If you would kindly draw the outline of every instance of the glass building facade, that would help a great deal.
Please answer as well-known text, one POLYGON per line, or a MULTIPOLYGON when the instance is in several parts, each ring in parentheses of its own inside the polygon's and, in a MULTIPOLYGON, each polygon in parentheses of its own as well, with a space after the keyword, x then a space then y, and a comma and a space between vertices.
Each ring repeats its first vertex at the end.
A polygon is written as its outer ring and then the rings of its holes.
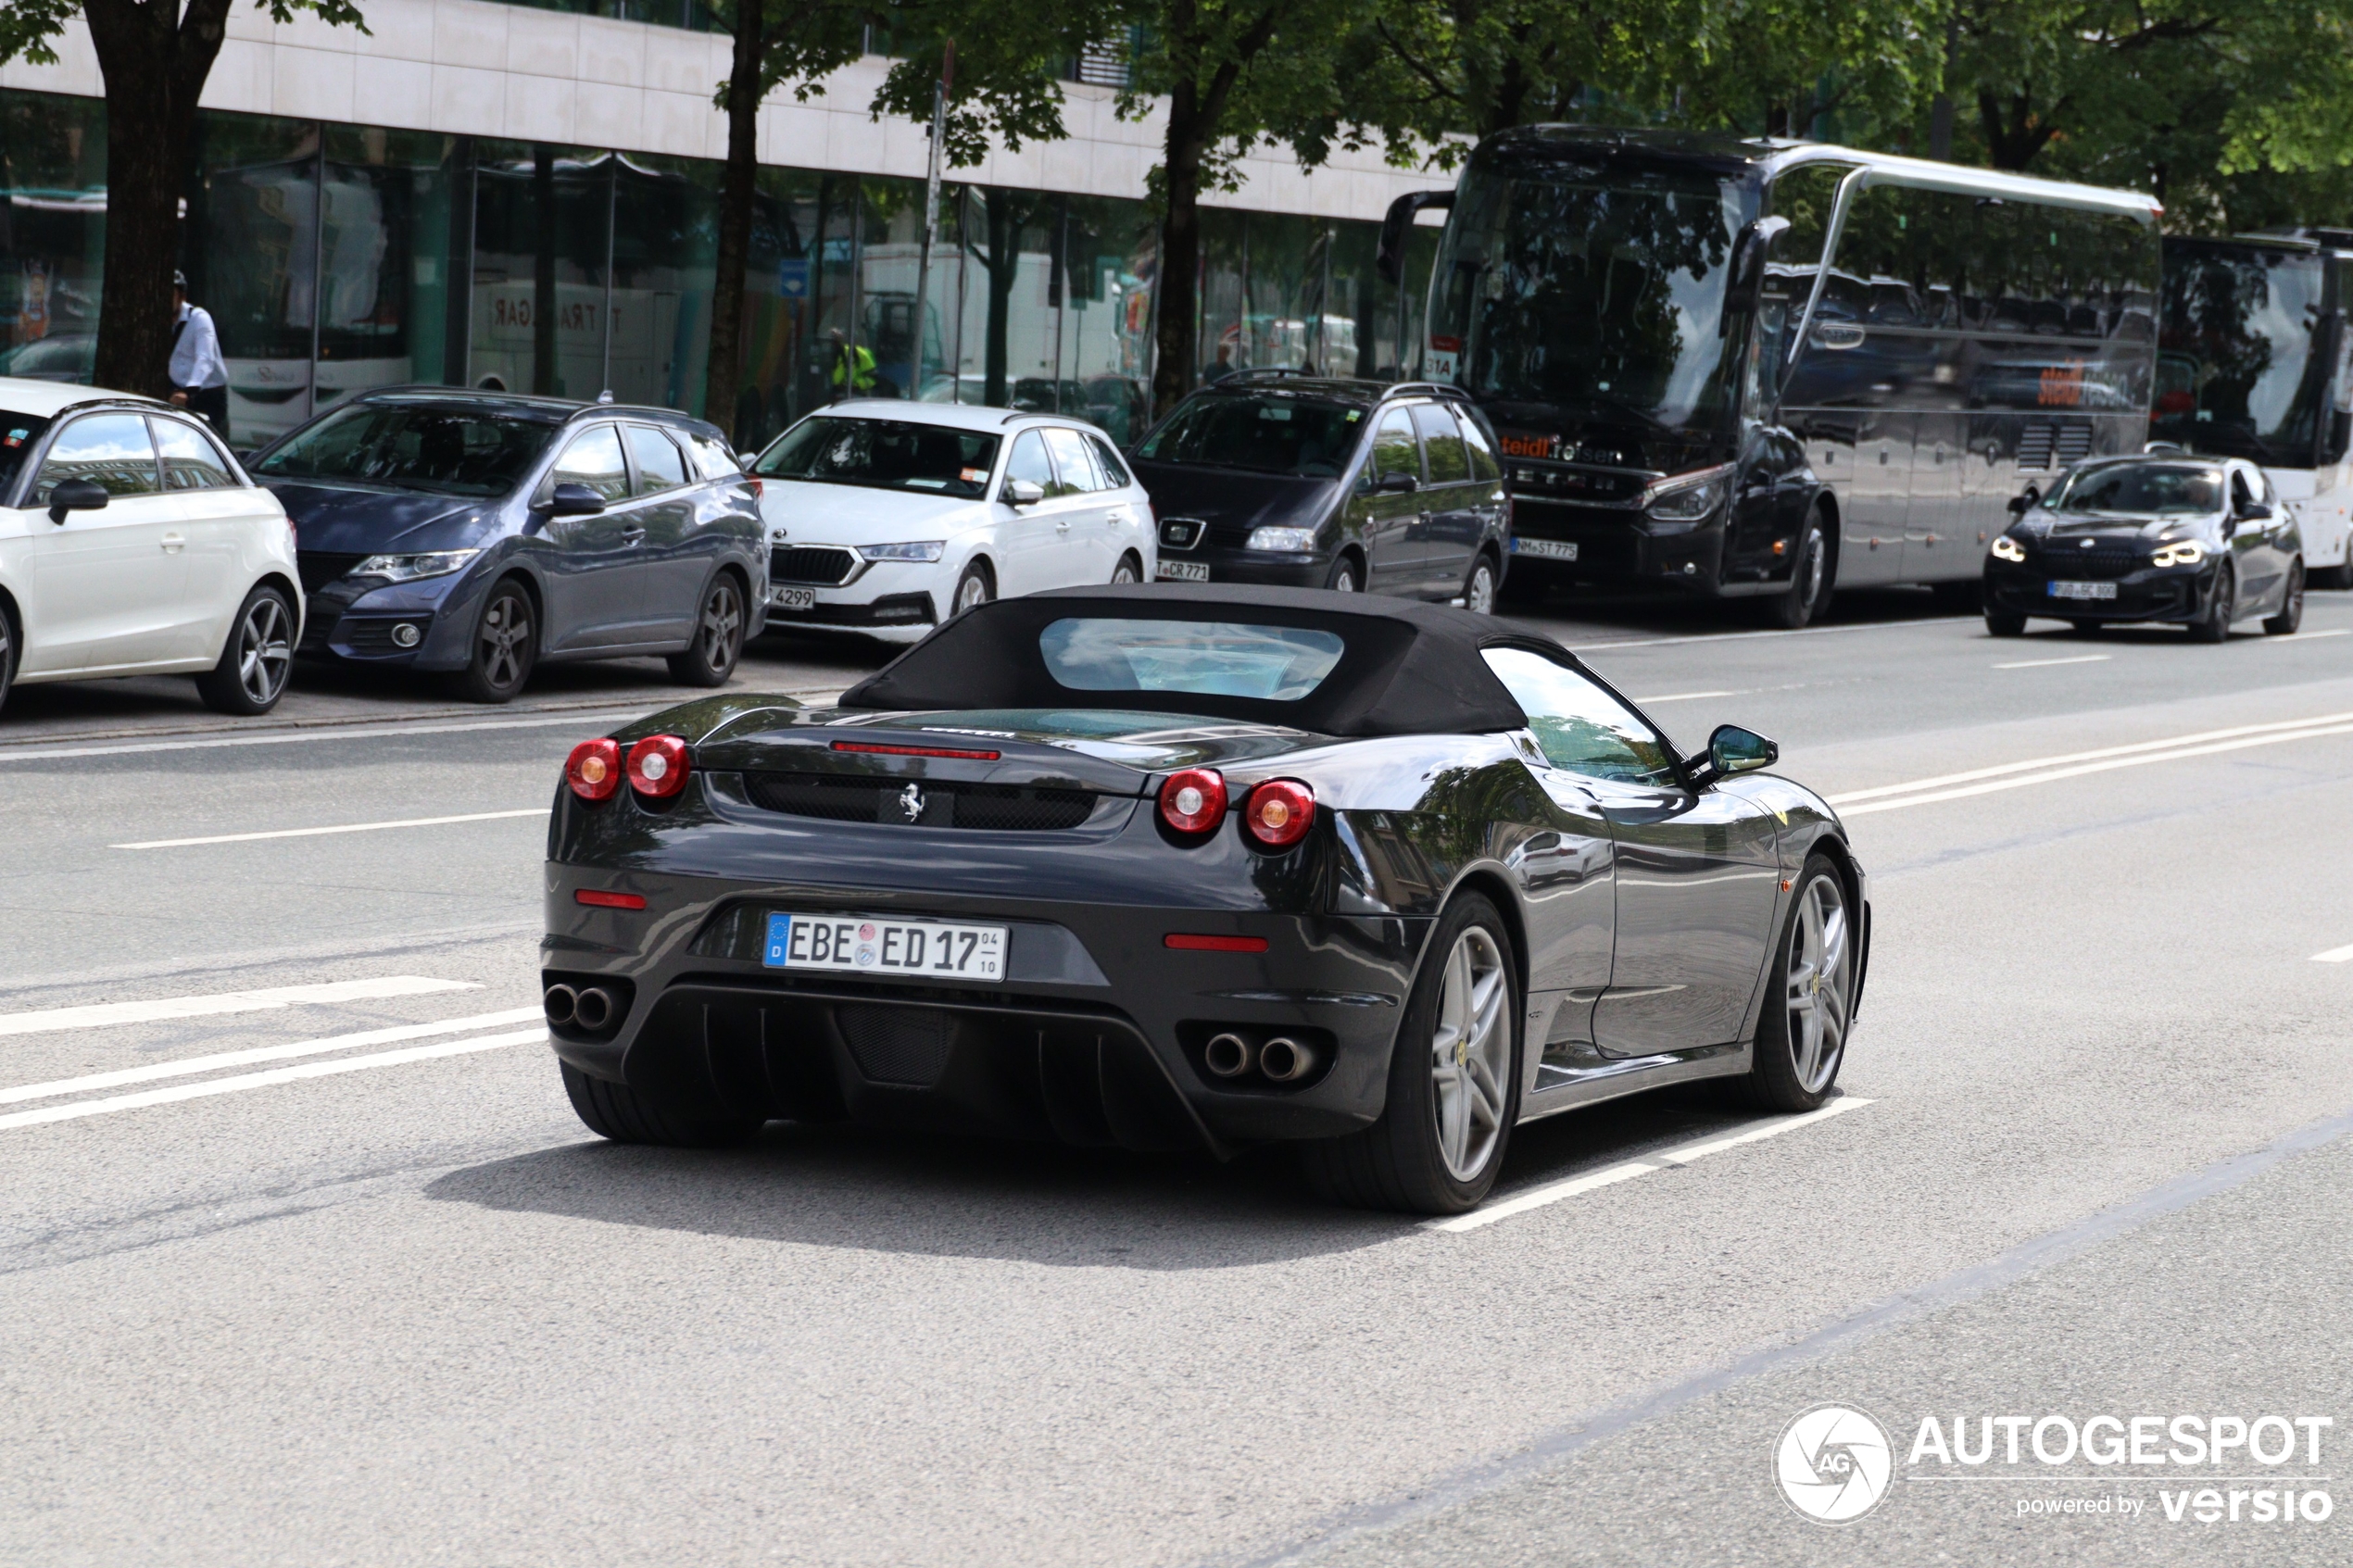
MULTIPOLYGON (((230 370, 232 437, 249 449, 359 390, 400 383, 463 384, 704 410, 721 166, 710 160, 210 111, 200 115, 179 257, 194 300, 214 314, 230 370)), ((953 183, 943 187, 938 239, 926 277, 922 265, 924 187, 917 180, 767 167, 760 175, 734 410, 737 445, 753 447, 809 409, 853 392, 1085 413, 1124 444, 1142 433, 1151 376, 1156 233, 1140 201, 953 183)), ((1395 375, 1417 341, 1431 231, 1423 229, 1403 291, 1375 275, 1376 223, 1214 208, 1205 210, 1197 359, 1204 377, 1266 366, 1337 374, 1395 375)), ((106 220, 104 105, 89 98, 0 90, 0 373, 87 381, 94 345, 106 220)))

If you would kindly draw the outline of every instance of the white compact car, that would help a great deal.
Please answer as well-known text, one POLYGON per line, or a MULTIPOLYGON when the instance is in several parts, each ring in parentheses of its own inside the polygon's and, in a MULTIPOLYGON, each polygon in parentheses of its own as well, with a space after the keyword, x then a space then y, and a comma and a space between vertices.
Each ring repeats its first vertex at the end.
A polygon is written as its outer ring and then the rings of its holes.
POLYGON ((856 633, 891 642, 914 643, 941 621, 984 601, 1056 587, 1152 580, 1156 553, 1154 517, 1148 497, 1102 431, 1076 418, 965 406, 862 399, 836 405, 804 418, 779 436, 754 462, 771 546, 768 626, 856 633))
POLYGON ((155 400, 38 380, 0 378, 0 702, 13 684, 159 673, 193 673, 204 702, 217 711, 245 716, 267 712, 283 694, 302 623, 294 530, 275 496, 257 486, 200 420, 155 400))

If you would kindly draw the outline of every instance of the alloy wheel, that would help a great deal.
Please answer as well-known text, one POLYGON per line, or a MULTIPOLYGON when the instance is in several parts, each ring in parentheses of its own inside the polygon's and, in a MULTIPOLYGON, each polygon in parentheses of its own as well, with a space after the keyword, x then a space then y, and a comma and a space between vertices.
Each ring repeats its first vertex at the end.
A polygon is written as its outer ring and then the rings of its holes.
POLYGON ((1493 569, 1490 562, 1482 558, 1474 567, 1466 588, 1464 600, 1465 608, 1472 613, 1483 615, 1492 613, 1495 598, 1495 583, 1493 569))
POLYGON ((291 660, 288 618, 283 604, 272 594, 257 597, 239 627, 237 668, 239 683, 250 701, 264 709, 275 702, 289 674, 291 660))
POLYGON ((480 659, 485 684, 500 691, 521 684, 526 674, 525 653, 532 633, 529 608, 520 594, 509 589, 496 596, 484 614, 480 634, 480 659))
POLYGON ((1458 1181, 1470 1182, 1482 1173, 1504 1134, 1512 1045, 1511 988, 1501 949, 1487 931, 1476 924, 1462 932, 1447 960, 1431 1042, 1431 1073, 1440 1150, 1451 1174, 1458 1181))
POLYGON ((988 581, 976 571, 969 574, 959 585, 953 608, 954 613, 960 615, 988 601, 988 581))
POLYGON ((1113 585, 1128 585, 1137 583, 1139 580, 1138 569, 1130 558, 1123 558, 1114 570, 1110 581, 1113 585))
POLYGON ((1802 894, 1787 960, 1784 992, 1788 1023, 1786 1035, 1798 1085, 1809 1097, 1823 1093, 1838 1072, 1850 1014, 1852 971, 1848 912, 1844 893, 1834 876, 1821 872, 1809 881, 1802 894))
POLYGON ((738 653, 743 619, 740 597, 732 580, 723 575, 715 583, 703 609, 698 633, 703 660, 715 675, 724 675, 732 669, 738 653))

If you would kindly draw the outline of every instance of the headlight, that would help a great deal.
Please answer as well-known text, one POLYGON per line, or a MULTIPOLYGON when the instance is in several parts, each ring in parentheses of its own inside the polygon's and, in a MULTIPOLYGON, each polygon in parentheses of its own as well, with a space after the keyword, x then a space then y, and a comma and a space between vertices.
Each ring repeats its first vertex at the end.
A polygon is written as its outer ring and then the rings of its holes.
POLYGON ((870 561, 900 561, 936 562, 942 558, 944 541, 892 544, 857 547, 860 557, 870 561))
POLYGON ((1989 551, 1994 558, 2011 562, 2024 562, 2028 556, 2023 545, 2007 533, 1994 538, 1989 551))
POLYGON ((381 577, 392 582, 404 582, 449 574, 460 570, 479 553, 479 549, 467 549, 409 555, 375 555, 363 559, 348 575, 361 577, 381 577))
POLYGON ((1715 513, 1724 497, 1729 465, 1660 482, 1648 494, 1644 509, 1651 518, 1663 521, 1693 522, 1701 521, 1715 513))
POLYGON ((1314 551, 1315 546, 1316 531, 1309 528, 1280 526, 1265 526, 1253 529, 1247 541, 1246 548, 1256 551, 1302 553, 1314 551))
POLYGON ((2195 540, 2181 540, 2158 546, 2152 554, 2152 564, 2158 567, 2194 566, 2202 562, 2208 552, 2202 544, 2195 540))

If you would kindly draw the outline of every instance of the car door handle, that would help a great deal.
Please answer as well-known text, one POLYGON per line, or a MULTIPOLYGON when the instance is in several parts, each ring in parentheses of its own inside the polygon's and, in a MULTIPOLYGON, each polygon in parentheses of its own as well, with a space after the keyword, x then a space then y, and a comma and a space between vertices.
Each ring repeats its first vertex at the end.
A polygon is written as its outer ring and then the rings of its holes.
POLYGON ((621 536, 624 543, 631 544, 640 543, 646 535, 646 529, 641 526, 626 526, 621 532, 621 536))
POLYGON ((177 553, 183 547, 185 541, 183 536, 177 533, 166 533, 161 539, 161 547, 167 553, 177 553))

